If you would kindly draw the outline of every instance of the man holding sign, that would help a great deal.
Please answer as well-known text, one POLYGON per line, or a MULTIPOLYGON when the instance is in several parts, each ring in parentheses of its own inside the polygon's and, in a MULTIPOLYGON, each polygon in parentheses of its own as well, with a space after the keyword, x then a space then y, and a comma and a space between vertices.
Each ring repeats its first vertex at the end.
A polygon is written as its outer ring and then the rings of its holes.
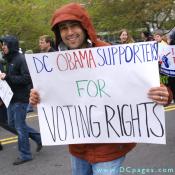
MULTIPOLYGON (((105 46, 110 45, 104 42, 97 39, 97 36, 91 21, 85 9, 80 5, 75 3, 71 3, 62 7, 55 12, 52 18, 52 29, 55 34, 56 40, 56 46, 60 51, 87 48, 105 46)), ((136 144, 134 143, 110 143, 108 144, 104 143, 102 144, 75 144, 69 145, 69 150, 71 154, 72 171, 72 175, 98 175, 102 174, 113 175, 118 175, 120 166, 124 160, 126 154, 134 148, 136 144)), ((157 87, 151 88, 148 93, 148 97, 158 104, 165 105, 169 103, 172 98, 169 91, 166 87, 162 85, 161 87, 157 87)), ((39 92, 33 89, 30 95, 30 103, 34 105, 40 102, 39 92)), ((81 96, 82 90, 81 82, 77 82, 79 91, 79 95, 81 96)), ((107 92, 101 88, 101 92, 108 96, 107 92)))

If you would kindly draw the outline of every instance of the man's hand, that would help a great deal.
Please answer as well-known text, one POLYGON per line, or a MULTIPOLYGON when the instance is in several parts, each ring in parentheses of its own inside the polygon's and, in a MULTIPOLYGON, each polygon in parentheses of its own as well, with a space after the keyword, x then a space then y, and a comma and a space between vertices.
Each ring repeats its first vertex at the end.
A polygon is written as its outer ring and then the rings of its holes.
POLYGON ((35 89, 31 89, 30 94, 29 103, 33 105, 34 106, 36 106, 39 102, 40 104, 40 98, 39 94, 35 89))
POLYGON ((0 73, 0 80, 4 80, 5 79, 6 75, 5 73, 0 73))
POLYGON ((158 87, 155 87, 150 89, 148 93, 148 98, 152 99, 152 100, 158 104, 163 105, 167 105, 169 101, 169 95, 170 95, 166 86, 162 86, 158 87))

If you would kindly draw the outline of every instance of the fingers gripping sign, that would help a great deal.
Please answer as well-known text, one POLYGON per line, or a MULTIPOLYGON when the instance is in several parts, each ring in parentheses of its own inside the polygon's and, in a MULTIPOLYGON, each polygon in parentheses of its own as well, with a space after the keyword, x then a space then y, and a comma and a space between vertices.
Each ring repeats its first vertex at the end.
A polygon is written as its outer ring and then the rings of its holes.
POLYGON ((0 72, 0 80, 4 80, 6 76, 6 74, 5 73, 1 73, 1 70, 0 72))
POLYGON ((34 90, 36 89, 31 89, 30 94, 30 98, 29 99, 30 105, 31 103, 34 107, 35 106, 39 103, 40 103, 40 96, 38 92, 39 91, 34 90))
POLYGON ((169 99, 169 95, 167 87, 163 86, 159 86, 161 87, 155 87, 150 89, 148 93, 148 97, 154 101, 155 102, 162 105, 166 105, 167 104, 169 99))

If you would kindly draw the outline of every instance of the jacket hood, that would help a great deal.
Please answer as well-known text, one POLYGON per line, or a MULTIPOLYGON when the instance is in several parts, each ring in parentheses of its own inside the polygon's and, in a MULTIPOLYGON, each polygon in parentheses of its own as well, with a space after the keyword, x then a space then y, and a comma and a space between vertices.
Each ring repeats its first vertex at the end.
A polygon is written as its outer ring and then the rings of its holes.
POLYGON ((58 26, 61 23, 65 21, 71 21, 69 20, 79 21, 81 24, 84 30, 87 32, 88 36, 88 37, 91 41, 93 45, 96 45, 97 40, 97 36, 94 28, 91 21, 89 16, 87 12, 84 7, 83 8, 80 4, 74 3, 70 3, 56 10, 52 17, 51 22, 52 29, 55 34, 56 42, 56 46, 58 49, 58 46, 62 40, 60 34, 60 32, 58 26))
POLYGON ((5 43, 7 46, 9 50, 9 51, 8 55, 15 54, 13 53, 18 53, 19 49, 19 44, 18 40, 15 36, 9 35, 7 36, 6 36, 0 39, 0 41, 5 43))
POLYGON ((0 39, 0 42, 5 43, 7 45, 8 49, 9 50, 7 54, 4 54, 3 52, 3 56, 7 62, 10 62, 12 60, 13 56, 14 56, 19 53, 19 44, 18 40, 15 36, 9 35, 7 36, 6 36, 0 39))

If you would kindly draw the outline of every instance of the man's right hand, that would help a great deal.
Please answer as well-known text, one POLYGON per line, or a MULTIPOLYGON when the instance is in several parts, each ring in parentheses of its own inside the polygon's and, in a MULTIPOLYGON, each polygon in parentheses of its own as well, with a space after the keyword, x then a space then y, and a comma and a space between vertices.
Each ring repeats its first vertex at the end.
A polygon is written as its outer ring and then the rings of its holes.
POLYGON ((1 73, 0 71, 0 80, 4 80, 6 76, 6 74, 5 73, 1 73))
POLYGON ((39 91, 34 90, 36 89, 31 89, 30 94, 29 103, 33 105, 34 106, 36 106, 39 102, 40 104, 40 96, 38 92, 39 91))

